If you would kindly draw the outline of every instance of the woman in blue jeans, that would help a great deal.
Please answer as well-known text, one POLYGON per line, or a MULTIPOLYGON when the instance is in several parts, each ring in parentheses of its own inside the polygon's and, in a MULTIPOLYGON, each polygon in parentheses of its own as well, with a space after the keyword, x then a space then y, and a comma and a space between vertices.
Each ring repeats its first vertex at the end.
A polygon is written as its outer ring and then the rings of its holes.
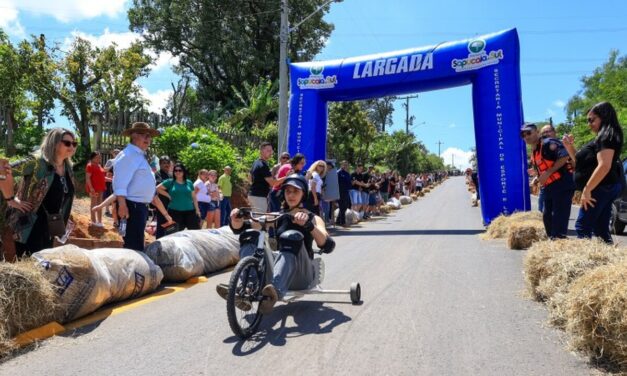
POLYGON ((609 244, 613 243, 609 226, 613 201, 617 198, 621 191, 623 179, 620 158, 623 142, 623 133, 619 123, 615 109, 609 102, 601 102, 592 107, 587 114, 587 122, 591 130, 596 136, 594 140, 582 146, 580 150, 575 153, 572 135, 566 135, 563 139, 565 146, 575 163, 575 179, 576 189, 582 191, 580 211, 575 226, 578 238, 591 238, 593 234, 609 244))

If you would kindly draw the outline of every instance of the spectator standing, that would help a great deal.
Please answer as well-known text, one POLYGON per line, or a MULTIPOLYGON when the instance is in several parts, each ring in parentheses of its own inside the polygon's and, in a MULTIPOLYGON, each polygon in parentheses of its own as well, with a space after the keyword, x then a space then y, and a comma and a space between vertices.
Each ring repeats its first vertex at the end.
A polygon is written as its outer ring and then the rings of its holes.
POLYGON ((521 136, 528 145, 532 147, 532 162, 538 174, 538 183, 545 188, 545 206, 543 214, 543 220, 546 233, 550 239, 566 238, 574 187, 572 176, 567 169, 568 153, 561 142, 555 139, 542 139, 534 123, 525 123, 521 129, 521 136))
POLYGON ((276 178, 278 176, 279 168, 289 162, 291 157, 289 153, 288 152, 284 152, 279 156, 279 160, 278 163, 273 166, 271 172, 272 176, 276 178))
MULTIPOLYGON (((591 238, 593 233, 607 243, 613 243, 609 227, 613 201, 618 197, 622 190, 623 184, 622 168, 620 159, 623 143, 623 133, 615 110, 609 102, 601 102, 592 107, 587 114, 587 121, 591 131, 596 135, 595 139, 583 146, 575 155, 575 182, 577 189, 582 191, 581 200, 581 206, 575 225, 578 238, 591 238)), ((564 143, 572 156, 574 150, 572 137, 566 137, 564 143)))
POLYGON ((350 173, 348 172, 349 166, 347 161, 343 160, 340 164, 340 168, 337 172, 340 197, 338 203, 339 211, 336 223, 338 225, 345 227, 347 226, 346 221, 346 210, 351 207, 350 192, 352 188, 352 179, 350 173))
POLYGON ((207 191, 210 197, 210 201, 209 210, 207 214, 207 228, 220 228, 220 190, 218 184, 216 184, 217 178, 217 170, 210 170, 208 174, 208 179, 206 182, 207 191))
MULTIPOLYGON (((166 155, 164 155, 159 158, 159 170, 155 174, 155 184, 158 185, 164 181, 172 178, 171 169, 172 171, 172 164, 171 159, 166 155)), ((159 210, 155 214, 157 223, 155 235, 156 239, 162 238, 166 234, 166 230, 162 225, 169 222, 168 221, 159 210)), ((168 197, 160 195, 159 198, 165 207, 167 208, 169 204, 169 200, 168 197)))
POLYGON ((248 194, 248 200, 254 209, 264 213, 268 211, 268 195, 270 192, 270 187, 274 186, 276 180, 272 175, 268 162, 273 153, 272 146, 269 142, 264 142, 259 147, 259 157, 253 164, 250 170, 250 176, 251 180, 250 191, 248 194))
POLYGON ((89 162, 86 166, 86 190, 91 199, 90 207, 91 219, 91 225, 102 228, 105 226, 102 223, 102 210, 91 210, 96 206, 101 204, 103 199, 103 194, 106 189, 105 176, 105 171, 101 164, 101 156, 100 152, 95 151, 90 154, 89 162))
POLYGON ((208 193, 207 185, 206 184, 209 178, 209 171, 205 169, 201 169, 198 173, 197 179, 193 184, 200 213, 200 227, 201 229, 206 219, 209 229, 209 220, 208 215, 210 206, 211 198, 208 193))
POLYGON ((306 177, 308 183, 309 193, 307 203, 308 209, 316 215, 320 216, 321 195, 322 191, 323 179, 326 174, 326 162, 323 160, 318 160, 311 165, 307 172, 306 177))
MULTIPOLYGON (((103 196, 103 200, 106 200, 109 196, 113 194, 112 182, 114 171, 113 161, 116 158, 120 151, 119 149, 113 149, 111 152, 111 158, 107 160, 104 167, 105 173, 105 182, 106 188, 105 192, 103 196)), ((115 205, 107 205, 105 209, 105 215, 114 218, 114 221, 117 221, 117 216, 115 213, 115 205)))
MULTIPOLYGON (((52 247, 54 237, 63 235, 69 219, 74 197, 74 189, 71 159, 75 152, 78 144, 72 131, 61 128, 54 128, 47 133, 43 140, 39 151, 30 158, 16 165, 13 170, 13 175, 19 175, 23 177, 16 194, 5 198, 9 206, 19 209, 9 213, 8 224, 12 231, 18 257, 52 247)), ((14 249, 13 245, 4 244, 3 248, 14 249)), ((8 261, 16 255, 9 255, 8 261)))
POLYGON ((381 174, 381 176, 378 182, 379 189, 379 193, 384 204, 385 203, 386 203, 388 199, 389 181, 389 177, 391 173, 392 172, 388 171, 386 172, 381 174))
POLYGON ((115 171, 113 182, 114 193, 117 197, 118 209, 118 218, 126 220, 126 232, 124 236, 124 248, 132 249, 143 252, 144 248, 144 232, 148 216, 148 204, 153 200, 155 193, 155 177, 146 158, 146 152, 150 146, 153 138, 159 135, 159 131, 152 128, 145 122, 135 122, 130 128, 125 130, 121 135, 130 137, 130 142, 114 161, 115 171))
POLYGON ((218 180, 218 185, 221 192, 223 196, 220 202, 220 226, 224 226, 228 224, 229 216, 230 218, 231 206, 232 186, 231 177, 232 169, 230 166, 226 166, 223 173, 218 180))
POLYGON ((157 186, 157 190, 160 196, 164 196, 169 199, 168 210, 172 218, 177 224, 177 232, 186 229, 193 230, 200 229, 200 212, 196 195, 193 184, 187 177, 187 171, 181 163, 176 163, 173 170, 174 177, 166 180, 157 186))
POLYGON ((268 212, 268 196, 270 192, 270 188, 276 184, 280 184, 285 178, 277 179, 273 177, 267 162, 273 154, 273 150, 272 146, 269 142, 265 142, 260 145, 260 158, 255 161, 250 171, 251 180, 252 182, 248 198, 252 207, 262 212, 268 212))

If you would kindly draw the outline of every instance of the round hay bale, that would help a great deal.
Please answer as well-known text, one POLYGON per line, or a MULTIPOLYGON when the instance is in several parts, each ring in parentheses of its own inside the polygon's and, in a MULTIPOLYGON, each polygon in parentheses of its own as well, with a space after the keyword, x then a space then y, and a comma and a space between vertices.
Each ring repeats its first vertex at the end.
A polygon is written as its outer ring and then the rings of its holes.
POLYGON ((424 195, 425 195, 423 191, 421 191, 417 193, 417 196, 420 197, 424 197, 424 195))
POLYGON ((6 263, 0 263, 0 356, 4 355, 13 348, 12 338, 18 334, 46 324, 53 320, 53 316, 55 309, 56 292, 55 288, 45 277, 41 268, 33 261, 22 261, 14 264, 6 263))
POLYGON ((429 188, 424 188, 422 191, 424 194, 428 193, 432 190, 429 188))
POLYGON ((627 303, 627 260, 616 263, 601 266, 585 274, 573 282, 565 299, 566 330, 572 335, 571 345, 576 349, 584 352, 595 360, 608 361, 624 370, 627 370, 627 303))
POLYGON ((407 196, 401 196, 400 199, 399 199, 402 205, 408 205, 412 203, 413 201, 411 197, 407 196))
POLYGON ((391 208, 389 205, 385 204, 380 207, 380 212, 383 214, 389 214, 392 209, 391 208))
POLYGON ((481 238, 485 240, 504 238, 508 236, 508 231, 511 223, 514 223, 529 220, 542 220, 542 213, 535 211, 526 211, 524 212, 516 212, 508 216, 504 215, 500 215, 491 222, 486 232, 480 235, 481 238))
POLYGON ((417 194, 411 194, 410 196, 413 201, 417 201, 418 199, 418 198, 417 194))
POLYGON ((547 238, 543 222, 536 220, 525 220, 519 222, 513 223, 509 226, 507 243, 509 248, 515 250, 521 250, 529 248, 534 242, 547 239, 547 238))

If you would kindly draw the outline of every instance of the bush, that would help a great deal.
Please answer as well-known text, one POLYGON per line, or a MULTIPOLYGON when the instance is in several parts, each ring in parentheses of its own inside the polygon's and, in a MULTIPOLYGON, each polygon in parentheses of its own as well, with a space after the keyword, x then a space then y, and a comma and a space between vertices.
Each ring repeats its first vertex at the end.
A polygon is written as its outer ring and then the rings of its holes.
POLYGON ((228 165, 233 167, 233 175, 237 175, 237 152, 231 145, 217 139, 212 142, 206 143, 198 143, 197 147, 188 146, 178 153, 178 157, 180 162, 184 164, 188 170, 191 178, 196 176, 198 170, 205 168, 209 170, 213 169, 217 171, 219 176, 222 172, 223 168, 228 165))
POLYGON ((175 125, 164 129, 159 137, 154 138, 153 143, 154 151, 160 155, 167 155, 174 160, 179 160, 179 153, 187 147, 193 142, 195 142, 194 138, 196 135, 193 130, 188 130, 185 126, 179 125, 175 125))

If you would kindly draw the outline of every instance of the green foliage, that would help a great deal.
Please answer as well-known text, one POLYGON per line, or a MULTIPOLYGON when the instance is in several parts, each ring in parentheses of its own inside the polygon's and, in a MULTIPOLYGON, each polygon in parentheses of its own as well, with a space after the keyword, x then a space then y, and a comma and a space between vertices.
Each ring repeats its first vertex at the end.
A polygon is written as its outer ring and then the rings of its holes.
POLYGON ((255 137, 261 140, 270 142, 273 146, 273 149, 276 151, 278 147, 278 122, 271 122, 266 124, 263 128, 256 128, 252 129, 250 134, 255 137))
POLYGON ((166 127, 163 131, 160 136, 154 139, 152 145, 153 149, 157 151, 161 155, 166 155, 176 161, 180 152, 194 142, 192 132, 184 126, 180 125, 173 125, 175 126, 166 127))
POLYGON ((239 102, 238 105, 242 106, 235 113, 229 120, 232 125, 238 129, 243 130, 259 129, 264 127, 268 119, 276 119, 278 116, 278 81, 274 81, 267 79, 262 79, 257 85, 251 85, 245 82, 243 92, 234 87, 233 89, 239 102))
MULTIPOLYGON (((583 76, 582 81, 583 87, 581 92, 572 97, 568 102, 566 110, 571 133, 575 136, 576 148, 580 147, 594 138, 594 134, 590 131, 586 121, 587 117, 587 111, 595 104, 604 101, 610 102, 616 110, 624 133, 627 134, 627 56, 620 56, 618 51, 614 50, 609 53, 608 61, 598 68, 589 76, 583 76)), ((626 151, 623 151, 622 157, 626 157, 626 151)))
POLYGON ((16 130, 15 135, 15 146, 17 155, 25 156, 31 152, 40 145, 43 138, 45 134, 45 130, 36 125, 28 124, 23 124, 16 130))
POLYGON ((328 146, 331 155, 338 160, 346 160, 354 162, 366 162, 369 156, 368 153, 370 144, 374 141, 377 135, 375 127, 368 119, 367 113, 363 109, 357 102, 336 102, 329 105, 328 146))
MULTIPOLYGON (((280 5, 279 1, 252 1, 234 2, 219 0, 163 0, 155 1, 133 0, 128 16, 131 30, 143 35, 148 46, 159 52, 167 51, 180 58, 180 66, 197 80, 198 88, 203 104, 208 102, 214 105, 227 105, 236 100, 236 91, 245 92, 244 84, 258 82, 261 78, 278 77, 280 5)), ((310 61, 323 47, 334 26, 322 19, 331 7, 327 5, 290 34, 289 58, 294 61, 310 61)), ((300 0, 290 7, 290 19, 299 20, 314 12, 326 0, 300 0)))
POLYGON ((205 168, 209 170, 213 169, 217 171, 220 175, 223 168, 228 165, 233 167, 233 174, 237 175, 236 167, 237 153, 235 149, 217 138, 215 142, 199 143, 197 147, 188 146, 179 153, 179 161, 185 165, 191 176, 196 176, 198 170, 205 168))

